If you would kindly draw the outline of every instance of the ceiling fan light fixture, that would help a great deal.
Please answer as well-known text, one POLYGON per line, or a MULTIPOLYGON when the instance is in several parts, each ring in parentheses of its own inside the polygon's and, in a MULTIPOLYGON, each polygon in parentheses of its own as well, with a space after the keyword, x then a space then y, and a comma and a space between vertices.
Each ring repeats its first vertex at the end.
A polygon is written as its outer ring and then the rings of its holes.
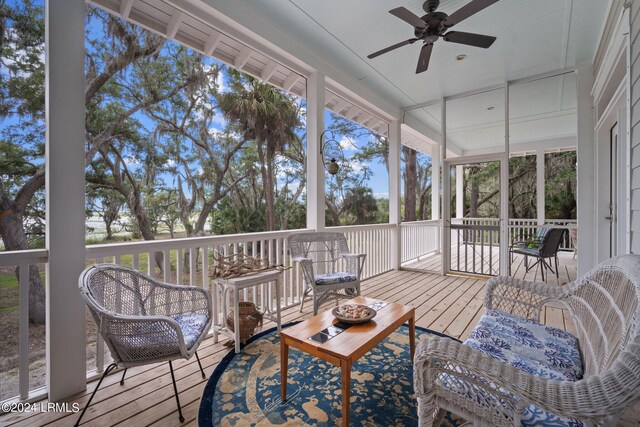
MULTIPOLYGON (((416 69, 416 74, 427 71, 429 64, 433 46, 440 37, 446 42, 450 42, 470 46, 487 49, 496 41, 496 37, 479 34, 456 31, 449 31, 450 28, 490 6, 500 0, 471 0, 458 10, 450 14, 436 11, 441 1, 437 0, 426 0, 423 5, 423 9, 427 14, 423 16, 418 16, 405 7, 401 6, 390 10, 389 13, 411 25, 414 30, 414 38, 408 39, 368 55, 367 58, 372 59, 396 49, 419 41, 423 42, 416 69)), ((460 61, 467 57, 463 53, 455 58, 460 61)))
POLYGON ((461 55, 457 55, 456 58, 457 61, 462 61, 466 59, 467 57, 467 55, 465 54, 459 54, 461 55))

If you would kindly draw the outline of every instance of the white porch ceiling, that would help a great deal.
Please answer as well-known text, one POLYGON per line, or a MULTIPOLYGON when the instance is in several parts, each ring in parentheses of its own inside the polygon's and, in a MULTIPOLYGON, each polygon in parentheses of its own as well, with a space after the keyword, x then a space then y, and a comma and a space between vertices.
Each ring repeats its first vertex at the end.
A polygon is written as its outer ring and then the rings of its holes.
MULTIPOLYGON (((502 0, 457 25, 455 30, 492 35, 498 39, 490 49, 483 49, 439 41, 435 44, 429 70, 421 74, 415 74, 420 43, 403 47, 371 60, 366 57, 370 53, 414 36, 411 26, 388 13, 391 8, 402 6, 422 16, 422 0, 349 0, 287 0, 235 0, 240 4, 271 21, 329 61, 340 66, 375 91, 404 109, 446 97, 536 75, 592 63, 609 7, 609 0, 502 0), (467 55, 464 61, 456 61, 456 55, 467 55)), ((575 76, 569 75, 534 82, 512 88, 510 96, 510 148, 515 151, 530 151, 534 145, 552 147, 555 141, 563 147, 575 143, 576 123, 575 76)), ((447 103, 447 136, 449 146, 461 154, 502 151, 504 140, 504 90, 497 90, 447 103)), ((440 130, 440 104, 407 113, 439 136, 440 130)), ((466 4, 470 0, 442 0, 438 10, 450 14, 466 4)))
MULTIPOLYGON (((416 62, 420 48, 418 42, 370 60, 366 58, 368 54, 414 36, 410 25, 388 13, 391 8, 403 6, 421 16, 423 0, 287 0, 234 0, 244 7, 255 10, 313 49, 327 60, 332 61, 402 107, 406 107, 438 99, 442 97, 503 83, 507 81, 592 62, 607 13, 609 0, 502 0, 455 26, 455 30, 493 35, 498 39, 491 48, 486 50, 438 40, 434 48, 429 70, 421 74, 415 75, 416 62), (462 62, 455 59, 458 54, 466 54, 467 58, 462 62)), ((450 14, 466 4, 469 0, 441 0, 440 11, 450 14)), ((251 28, 258 33, 259 28, 251 28)))

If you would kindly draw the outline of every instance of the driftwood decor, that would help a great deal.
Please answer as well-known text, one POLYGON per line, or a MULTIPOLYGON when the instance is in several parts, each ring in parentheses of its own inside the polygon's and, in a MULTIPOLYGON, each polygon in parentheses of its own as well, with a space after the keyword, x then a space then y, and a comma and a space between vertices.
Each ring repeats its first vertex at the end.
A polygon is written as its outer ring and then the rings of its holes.
POLYGON ((226 279, 235 278, 247 274, 262 272, 262 271, 275 270, 283 271, 292 268, 281 265, 271 264, 268 259, 263 259, 260 257, 255 257, 246 255, 242 252, 225 256, 216 250, 213 256, 215 263, 211 276, 214 280, 219 278, 226 279))

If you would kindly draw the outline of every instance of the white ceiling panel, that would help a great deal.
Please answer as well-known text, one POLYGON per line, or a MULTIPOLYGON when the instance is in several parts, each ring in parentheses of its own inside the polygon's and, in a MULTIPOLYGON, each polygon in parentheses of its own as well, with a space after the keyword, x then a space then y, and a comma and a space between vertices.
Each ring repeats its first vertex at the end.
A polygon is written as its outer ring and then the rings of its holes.
MULTIPOLYGON (((389 8, 404 6, 418 15, 422 15, 422 1, 356 0, 259 0, 236 0, 273 21, 326 59, 340 66, 401 106, 406 107, 437 99, 441 97, 502 83, 506 81, 569 67, 581 62, 592 60, 607 11, 608 0, 502 0, 455 26, 453 30, 495 35, 498 40, 487 50, 446 42, 441 39, 436 42, 428 71, 418 75, 414 74, 420 46, 417 42, 371 60, 365 58, 368 54, 413 36, 413 27, 388 13, 389 8), (467 54, 465 61, 456 61, 456 55, 467 54)), ((442 0, 438 10, 449 14, 466 4, 468 0, 442 0)))

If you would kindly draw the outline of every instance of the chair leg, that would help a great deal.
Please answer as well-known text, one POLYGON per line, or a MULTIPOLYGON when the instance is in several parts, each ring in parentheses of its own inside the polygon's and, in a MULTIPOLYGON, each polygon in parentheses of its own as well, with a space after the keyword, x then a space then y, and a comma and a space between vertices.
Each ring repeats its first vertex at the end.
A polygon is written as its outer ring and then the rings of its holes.
POLYGON ((302 312, 305 299, 308 294, 310 290, 309 288, 306 288, 303 293, 301 300, 299 312, 301 313, 302 312))
POLYGON ((556 272, 556 276, 558 280, 559 278, 559 267, 558 258, 556 255, 555 260, 556 272))
POLYGON ((182 414, 181 407, 179 399, 177 387, 175 379, 175 377, 171 361, 169 361, 170 370, 172 379, 173 386, 177 404, 180 422, 183 423, 185 419, 184 418, 182 414))
POLYGON ((109 374, 108 373, 117 367, 117 363, 111 363, 105 370, 92 394, 86 405, 75 424, 74 425, 75 427, 79 426, 80 423, 86 411, 90 405, 96 393, 105 377, 109 374))
POLYGON ((319 297, 314 292, 313 299, 313 314, 314 316, 317 315, 319 305, 318 302, 319 297))
POLYGON ((125 368, 121 379, 120 384, 122 386, 124 385, 124 381, 127 370, 127 368, 125 368))
POLYGON ((205 373, 201 364, 201 362, 197 353, 196 351, 195 354, 200 370, 201 370, 202 378, 205 379, 206 377, 205 373))

